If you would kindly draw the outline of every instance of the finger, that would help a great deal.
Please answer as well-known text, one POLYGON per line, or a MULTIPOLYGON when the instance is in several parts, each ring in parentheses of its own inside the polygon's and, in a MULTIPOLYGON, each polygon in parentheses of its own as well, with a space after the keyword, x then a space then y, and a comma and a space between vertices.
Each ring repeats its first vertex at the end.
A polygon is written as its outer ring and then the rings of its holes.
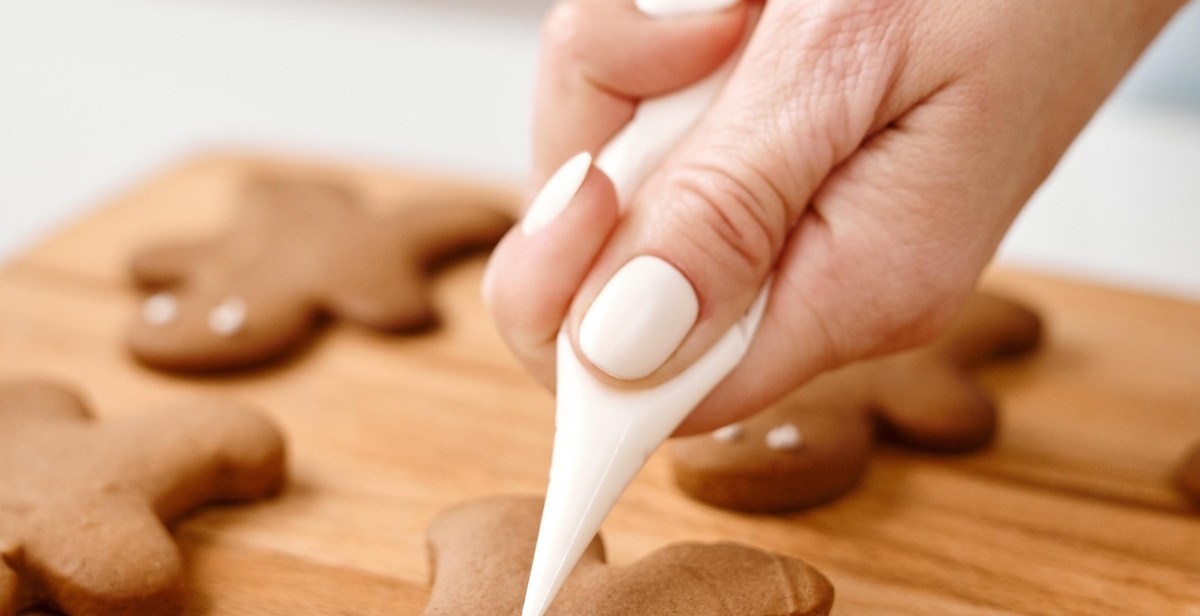
POLYGON ((562 162, 579 151, 595 152, 631 118, 638 100, 678 89, 707 75, 732 53, 741 38, 746 18, 746 9, 740 2, 701 0, 686 2, 643 1, 646 13, 629 0, 564 0, 551 11, 545 21, 535 105, 533 181, 538 187, 562 162), (689 4, 705 10, 686 12, 668 10, 671 5, 689 4))
POLYGON ((814 191, 834 165, 848 157, 867 134, 891 85, 900 47, 889 30, 862 28, 866 39, 837 37, 848 25, 826 15, 810 27, 795 27, 797 5, 785 3, 774 14, 769 3, 738 67, 710 110, 649 178, 631 201, 631 208, 581 289, 570 318, 576 348, 597 375, 649 385, 675 376, 710 347, 750 306, 814 191), (796 96, 796 82, 817 88, 812 95, 796 96), (830 55, 841 58, 831 66, 830 55))
POLYGON ((617 221, 616 195, 608 178, 591 164, 591 155, 583 152, 568 161, 548 182, 531 206, 522 223, 512 229, 496 248, 489 261, 483 284, 487 304, 509 346, 540 383, 552 389, 554 381, 554 341, 574 294, 617 221))

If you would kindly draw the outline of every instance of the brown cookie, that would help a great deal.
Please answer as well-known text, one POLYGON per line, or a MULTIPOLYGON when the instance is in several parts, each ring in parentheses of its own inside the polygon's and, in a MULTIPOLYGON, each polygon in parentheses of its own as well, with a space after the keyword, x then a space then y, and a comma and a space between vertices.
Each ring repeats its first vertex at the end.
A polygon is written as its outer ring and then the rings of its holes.
POLYGON ((255 500, 278 489, 284 478, 284 442, 275 427, 258 413, 228 403, 212 402, 184 405, 152 414, 97 422, 74 391, 57 383, 29 380, 0 383, 0 616, 10 616, 27 607, 52 607, 71 616, 155 616, 178 613, 181 599, 182 560, 165 524, 209 502, 255 500))
POLYGON ((707 434, 678 440, 671 445, 677 482, 691 497, 717 506, 749 512, 783 512, 816 505, 842 495, 858 483, 865 470, 876 429, 902 443, 937 452, 962 452, 988 444, 996 428, 996 410, 987 393, 970 377, 969 369, 984 360, 1026 352, 1037 344, 1041 329, 1040 320, 1032 311, 1006 300, 982 293, 973 296, 946 332, 929 345, 891 356, 857 363, 814 379, 750 419, 707 434))
MULTIPOLYGON (((670 545, 633 564, 619 567, 606 564, 603 544, 598 536, 589 546, 549 610, 548 616, 728 616, 795 616, 828 614, 833 602, 833 588, 820 573, 799 560, 732 543, 670 545)), ((519 616, 535 546, 542 506, 540 499, 518 497, 494 497, 460 505, 443 512, 428 530, 434 585, 424 616, 519 616)))
POLYGON ((196 243, 170 243, 137 254, 131 266, 136 283, 151 293, 127 335, 132 354, 149 366, 178 371, 206 371, 246 367, 284 355, 308 337, 321 317, 337 317, 380 331, 390 332, 427 326, 435 319, 426 272, 435 262, 457 253, 496 242, 510 226, 512 220, 495 209, 465 204, 407 207, 389 216, 368 214, 356 192, 338 183, 282 177, 257 177, 248 183, 231 227, 224 236, 196 243))
POLYGON ((1191 501, 1196 508, 1200 508, 1200 443, 1197 443, 1187 454, 1176 473, 1177 484, 1180 489, 1191 501))

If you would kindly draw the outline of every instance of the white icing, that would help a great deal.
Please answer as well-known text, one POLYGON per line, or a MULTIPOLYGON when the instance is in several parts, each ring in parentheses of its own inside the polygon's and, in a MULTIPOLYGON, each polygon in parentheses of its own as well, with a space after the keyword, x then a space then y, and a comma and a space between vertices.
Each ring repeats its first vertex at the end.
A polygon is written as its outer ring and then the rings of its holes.
MULTIPOLYGON (((723 378, 740 362, 754 336, 766 304, 769 280, 750 309, 705 354, 675 377, 648 388, 617 388, 598 380, 579 360, 564 326, 557 337, 557 396, 556 425, 549 483, 521 616, 544 616, 549 606, 611 509, 649 457, 723 378)), ((706 79, 662 97, 641 102, 632 121, 602 149, 595 164, 611 178, 623 211, 629 204, 629 196, 714 99, 740 56, 740 48, 724 65, 706 79)))
POLYGON ((715 440, 723 442, 732 442, 741 438, 745 434, 745 429, 743 425, 739 423, 734 423, 718 429, 712 432, 712 436, 715 440))
POLYGON ((176 297, 170 292, 161 292, 151 296, 144 301, 142 308, 142 317, 145 322, 157 326, 164 326, 174 321, 178 313, 178 303, 176 297))
POLYGON ((790 449, 795 449, 801 446, 803 442, 803 436, 796 424, 786 423, 772 429, 766 434, 765 439, 766 446, 771 449, 779 450, 790 449))
POLYGON ((246 321, 246 304, 240 297, 232 296, 226 299, 209 313, 207 321, 209 327, 212 332, 220 336, 232 336, 243 329, 246 321))

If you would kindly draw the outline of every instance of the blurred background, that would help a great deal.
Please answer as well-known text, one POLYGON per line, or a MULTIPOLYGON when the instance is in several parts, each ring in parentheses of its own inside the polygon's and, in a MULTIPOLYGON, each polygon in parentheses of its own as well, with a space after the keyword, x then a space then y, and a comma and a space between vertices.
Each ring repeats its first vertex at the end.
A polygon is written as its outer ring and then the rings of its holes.
MULTIPOLYGON (((531 103, 540 19, 550 0, 7 0, 0 3, 0 260, 12 255, 61 223, 195 152, 236 147, 296 153, 519 183, 527 166, 531 103)), ((1022 215, 1000 251, 1000 262, 1200 299, 1200 0, 1190 2, 1090 125, 1022 215)))

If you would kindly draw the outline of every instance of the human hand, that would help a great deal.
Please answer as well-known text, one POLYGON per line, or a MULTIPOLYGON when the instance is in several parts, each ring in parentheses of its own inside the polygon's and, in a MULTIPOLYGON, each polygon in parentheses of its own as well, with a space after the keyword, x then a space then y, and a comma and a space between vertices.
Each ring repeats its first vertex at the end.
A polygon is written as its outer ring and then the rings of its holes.
MULTIPOLYGON (((761 326, 745 358, 680 427, 679 435, 703 431, 748 416, 823 370, 916 345, 935 335, 960 306, 1017 213, 1091 115, 1182 1, 1066 0, 1055 3, 832 0, 774 0, 766 4, 740 63, 713 106, 632 197, 621 216, 612 184, 584 155, 570 161, 493 254, 484 293, 508 343, 540 382, 553 385, 555 335, 565 319, 576 353, 595 374, 613 384, 640 386, 671 378, 700 356, 748 307, 772 271, 770 298, 761 326), (634 305, 588 309, 619 269, 646 284, 634 305)), ((595 152, 629 121, 639 101, 678 89, 710 73, 736 49, 755 6, 718 0, 640 0, 641 12, 631 0, 564 0, 547 17, 535 121, 534 182, 539 185, 576 152, 595 152), (707 5, 708 11, 665 15, 664 8, 707 5)))

